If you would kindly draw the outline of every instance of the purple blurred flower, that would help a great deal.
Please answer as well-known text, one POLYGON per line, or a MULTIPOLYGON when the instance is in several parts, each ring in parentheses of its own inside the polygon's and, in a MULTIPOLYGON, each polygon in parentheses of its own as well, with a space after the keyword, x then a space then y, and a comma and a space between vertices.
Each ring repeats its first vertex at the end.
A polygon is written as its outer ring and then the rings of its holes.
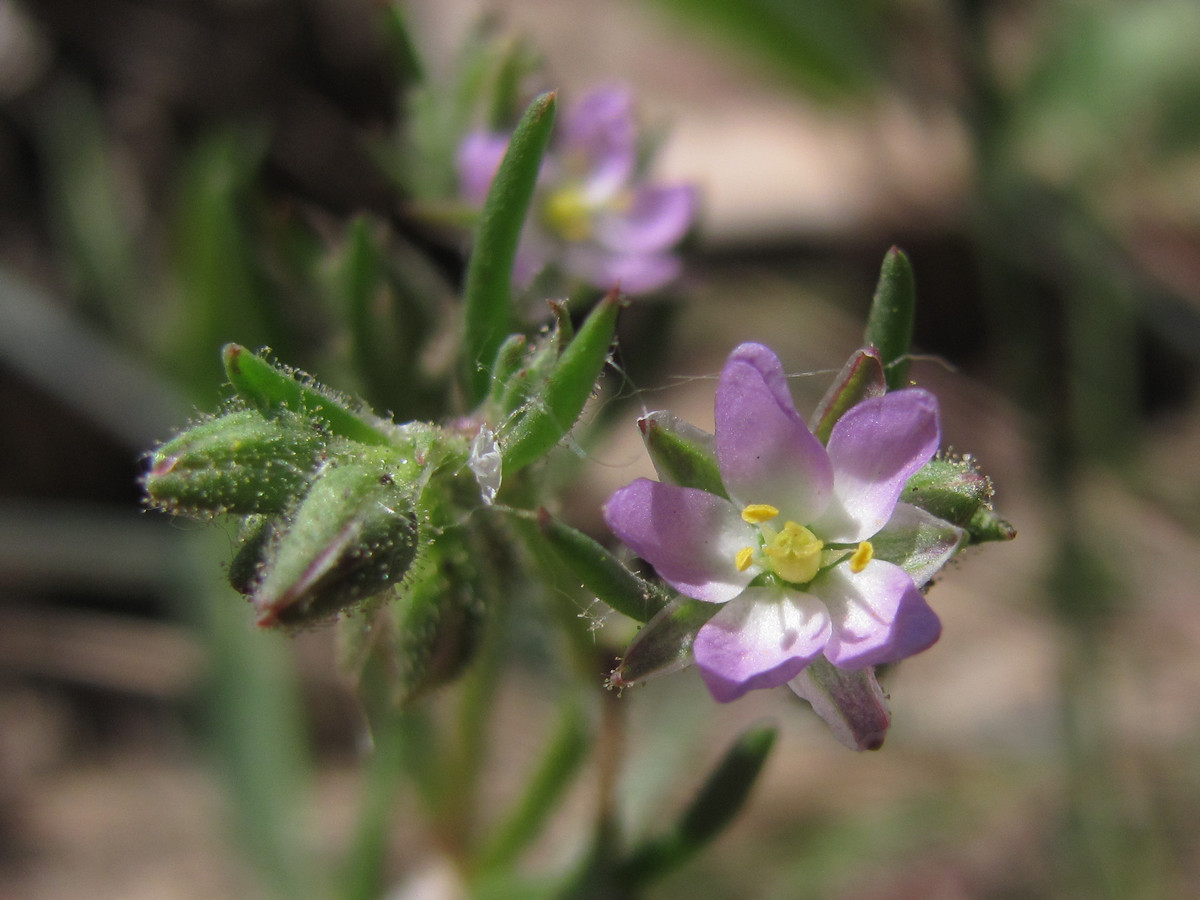
POLYGON ((604 507, 608 526, 667 582, 687 596, 726 605, 698 631, 693 646, 694 659, 712 695, 721 702, 732 701, 752 689, 774 687, 794 680, 820 653, 839 668, 856 669, 896 661, 926 649, 939 638, 941 624, 919 590, 954 553, 963 537, 962 531, 898 499, 908 478, 933 457, 941 440, 937 399, 922 389, 904 389, 861 402, 840 417, 825 447, 809 430, 793 405, 781 363, 768 347, 748 342, 733 350, 721 373, 715 400, 715 452, 728 499, 701 490, 641 479, 615 492, 604 507), (912 547, 918 542, 922 552, 889 561, 876 555, 876 548, 912 547))
MULTIPOLYGON (((697 208, 697 195, 691 185, 661 186, 643 181, 639 170, 637 140, 631 93, 618 87, 594 90, 566 112, 561 130, 544 161, 533 209, 522 236, 514 273, 516 283, 525 288, 546 265, 554 263, 570 274, 605 290, 619 285, 626 294, 646 293, 662 287, 680 275, 681 262, 671 251, 691 227, 697 208)), ((487 131, 469 134, 458 149, 457 166, 462 196, 470 204, 481 208, 510 136, 487 131)))

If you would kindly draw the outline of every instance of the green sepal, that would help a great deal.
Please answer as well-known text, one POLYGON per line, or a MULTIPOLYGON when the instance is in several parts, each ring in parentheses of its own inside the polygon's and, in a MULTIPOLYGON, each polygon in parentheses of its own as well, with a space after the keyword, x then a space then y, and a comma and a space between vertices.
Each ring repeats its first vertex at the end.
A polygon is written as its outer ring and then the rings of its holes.
POLYGON ((265 557, 280 521, 276 517, 252 516, 243 521, 240 542, 228 569, 228 581, 235 590, 244 595, 253 595, 261 579, 265 557))
POLYGON ((967 543, 967 537, 964 530, 914 505, 898 504, 886 527, 871 538, 875 558, 898 565, 908 573, 917 587, 923 587, 940 571, 949 557, 967 543))
POLYGON ((914 274, 907 256, 897 247, 892 247, 885 256, 879 279, 868 316, 864 337, 866 344, 877 348, 885 371, 888 391, 906 387, 909 367, 908 361, 913 333, 916 301, 916 290, 914 274))
POLYGON ((743 807, 774 745, 778 731, 773 725, 750 728, 742 733, 711 772, 692 801, 668 833, 642 843, 619 865, 616 880, 631 889, 646 884, 675 868, 693 856, 730 824, 743 807))
POLYGON ((876 679, 873 668, 849 670, 836 667, 819 656, 803 670, 790 684, 795 692, 810 703, 813 709, 827 724, 839 742, 856 751, 879 750, 882 746, 891 721, 885 696, 876 679))
POLYGON ((351 462, 325 467, 301 502, 289 524, 281 530, 266 554, 261 580, 252 597, 262 627, 316 622, 387 590, 403 576, 416 555, 421 535, 415 508, 414 484, 418 476, 413 463, 397 459, 385 467, 377 463, 351 462))
POLYGON ((954 457, 944 456, 930 461, 909 479, 900 499, 966 530, 972 543, 1011 540, 1017 535, 1015 529, 992 510, 993 488, 990 479, 978 471, 971 456, 954 457))
POLYGON ((622 303, 618 292, 612 291, 591 311, 570 343, 565 347, 547 376, 544 388, 501 429, 500 439, 505 476, 514 474, 540 458, 556 446, 575 424, 593 391, 607 361, 615 330, 618 313, 622 303))
POLYGON ((885 394, 888 387, 879 350, 874 347, 865 347, 856 351, 847 362, 817 406, 810 422, 810 429, 823 445, 827 443, 834 426, 844 413, 862 401, 885 394))
POLYGON ((670 601, 670 593, 658 583, 646 581, 632 572, 614 555, 593 538, 559 520, 543 508, 535 514, 520 510, 510 510, 511 514, 531 520, 535 515, 540 535, 559 560, 585 588, 614 610, 639 622, 647 622, 670 601))
POLYGON ((386 446, 392 443, 383 431, 350 409, 347 401, 336 398, 311 384, 302 383, 293 374, 270 363, 239 345, 231 343, 222 348, 222 356, 227 376, 237 395, 268 418, 278 417, 283 410, 319 420, 332 433, 364 444, 386 446))
POLYGON ((512 272, 519 240, 532 198, 555 116, 556 98, 552 91, 538 96, 526 110, 515 130, 492 183, 481 214, 467 270, 464 292, 465 315, 460 374, 467 405, 473 407, 487 395, 489 378, 499 346, 511 330, 512 272))
POLYGON ((313 476, 323 449, 323 436, 304 418, 288 411, 270 420, 254 409, 238 410, 199 422, 153 451, 143 482, 150 502, 156 507, 175 514, 192 515, 230 514, 235 515, 271 514, 281 512, 302 493, 313 476))
POLYGON ((712 603, 678 595, 651 619, 635 636, 620 663, 610 676, 608 683, 613 690, 628 687, 653 677, 681 670, 693 663, 692 648, 696 634, 723 606, 718 603, 712 603))
POLYGON ((648 453, 659 477, 663 482, 699 489, 721 497, 728 498, 720 473, 715 453, 713 436, 665 411, 654 411, 640 418, 637 423, 648 453))

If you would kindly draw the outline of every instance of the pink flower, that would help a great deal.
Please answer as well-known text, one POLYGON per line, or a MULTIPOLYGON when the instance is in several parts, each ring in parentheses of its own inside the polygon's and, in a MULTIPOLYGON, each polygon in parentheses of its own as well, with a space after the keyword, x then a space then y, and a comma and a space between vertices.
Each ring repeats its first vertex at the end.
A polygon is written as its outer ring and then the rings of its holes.
POLYGON ((902 659, 930 647, 940 635, 941 624, 919 590, 956 551, 964 532, 898 499, 908 479, 935 455, 941 439, 937 398, 922 389, 904 389, 858 403, 838 420, 825 447, 809 430, 793 405, 781 364, 770 348, 749 342, 733 350, 721 373, 715 400, 715 453, 727 496, 642 478, 612 494, 603 511, 610 528, 668 583, 687 596, 725 606, 698 631, 693 646, 694 660, 716 700, 731 701, 751 690, 791 683, 819 654, 840 668, 857 669, 902 659))
MULTIPOLYGON (((562 130, 544 161, 534 206, 522 236, 513 279, 523 288, 548 265, 555 264, 571 275, 606 290, 619 285, 626 294, 648 293, 677 278, 682 264, 672 251, 691 226, 697 207, 696 191, 689 185, 662 186, 645 182, 639 173, 637 139, 631 95, 624 89, 606 88, 591 92, 565 114, 562 130)), ((481 208, 509 141, 508 134, 478 132, 468 135, 459 148, 457 163, 461 192, 468 203, 481 208)))

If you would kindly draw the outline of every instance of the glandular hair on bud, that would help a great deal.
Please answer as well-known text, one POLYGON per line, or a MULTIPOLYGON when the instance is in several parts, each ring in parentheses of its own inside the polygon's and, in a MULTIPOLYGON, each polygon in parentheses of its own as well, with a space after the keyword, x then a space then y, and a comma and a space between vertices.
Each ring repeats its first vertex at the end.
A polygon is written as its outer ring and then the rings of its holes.
POLYGON ((311 423, 291 412, 268 420, 255 410, 242 409, 201 421, 154 451, 143 482, 151 505, 172 513, 201 516, 222 514, 243 515, 280 513, 303 492, 318 465, 323 449, 323 436, 311 423))
POLYGON ((265 554, 261 579, 252 598, 262 626, 306 624, 319 621, 386 591, 403 578, 418 551, 420 529, 414 506, 415 490, 404 473, 394 473, 376 464, 347 463, 323 469, 302 500, 290 522, 280 531, 265 554))

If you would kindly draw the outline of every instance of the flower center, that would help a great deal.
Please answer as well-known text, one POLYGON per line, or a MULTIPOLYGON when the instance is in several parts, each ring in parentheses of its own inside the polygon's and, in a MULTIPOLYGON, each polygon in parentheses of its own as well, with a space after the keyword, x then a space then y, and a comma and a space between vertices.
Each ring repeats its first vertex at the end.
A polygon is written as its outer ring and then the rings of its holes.
POLYGON ((542 217, 548 227, 568 242, 583 242, 592 236, 592 210, 583 191, 577 187, 565 187, 551 193, 544 203, 542 211, 542 217))
MULTIPOLYGON (((827 551, 823 541, 807 528, 788 520, 778 533, 769 526, 759 529, 764 541, 761 548, 771 570, 782 579, 800 585, 806 584, 813 579, 823 566, 831 566, 845 561, 853 574, 860 574, 874 558, 874 545, 869 541, 861 541, 852 552, 844 545, 836 545, 827 551)), ((741 517, 748 524, 760 526, 779 515, 779 509, 769 504, 749 504, 742 508, 741 517)), ((755 563, 756 548, 747 545, 735 554, 735 563, 738 571, 743 572, 755 563)))
POLYGON ((821 565, 821 556, 824 545, 810 530, 792 521, 788 521, 781 530, 768 540, 762 551, 770 561, 771 567, 782 579, 798 584, 805 584, 814 578, 821 565))

